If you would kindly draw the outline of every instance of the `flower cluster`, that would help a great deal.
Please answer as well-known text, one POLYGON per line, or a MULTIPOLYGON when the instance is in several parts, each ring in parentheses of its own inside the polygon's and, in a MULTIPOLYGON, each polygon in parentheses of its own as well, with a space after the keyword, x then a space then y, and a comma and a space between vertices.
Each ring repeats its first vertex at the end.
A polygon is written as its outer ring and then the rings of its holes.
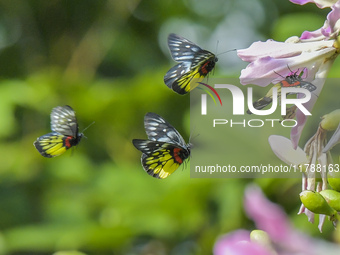
MULTIPOLYGON (((240 80, 241 84, 253 84, 262 86, 266 86, 271 83, 275 84, 283 79, 276 74, 287 76, 291 71, 289 70, 308 69, 308 76, 304 79, 315 85, 317 88, 309 102, 304 105, 310 111, 311 111, 323 87, 330 69, 335 59, 339 53, 339 46, 340 44, 338 35, 340 30, 340 1, 311 1, 296 0, 291 2, 302 4, 309 2, 314 2, 321 7, 332 7, 324 24, 320 29, 311 32, 307 31, 303 32, 300 37, 295 36, 287 39, 285 42, 279 42, 272 40, 268 40, 265 42, 254 42, 249 48, 238 50, 238 55, 242 60, 250 63, 241 73, 240 80)), ((298 124, 291 130, 291 138, 294 148, 297 148, 300 137, 304 126, 306 122, 306 116, 301 112, 298 109, 296 115, 298 124)))
MULTIPOLYGON (((264 42, 255 42, 247 49, 238 50, 238 56, 244 61, 249 62, 248 66, 241 72, 240 81, 243 85, 252 84, 263 86, 271 84, 278 84, 282 78, 298 72, 297 70, 306 70, 307 77, 303 78, 318 88, 313 92, 311 100, 303 105, 311 111, 324 85, 330 69, 335 59, 340 54, 340 0, 289 0, 296 4, 314 3, 320 8, 331 8, 326 20, 320 29, 313 31, 304 31, 300 37, 295 36, 287 39, 284 43, 271 40, 264 42)), ((322 226, 327 216, 336 225, 340 218, 340 173, 336 171, 329 171, 333 165, 330 150, 340 142, 340 109, 323 116, 315 134, 307 142, 304 149, 298 147, 299 140, 306 121, 306 116, 298 109, 292 109, 292 116, 296 116, 297 125, 292 128, 290 140, 281 136, 275 135, 269 136, 269 143, 274 153, 285 163, 297 166, 302 170, 302 191, 299 196, 302 203, 299 213, 305 213, 309 221, 313 222, 315 214, 319 214, 319 228, 322 232, 322 226), (315 166, 320 165, 322 170, 316 171, 303 166, 315 166), (328 143, 326 133, 336 130, 328 143), (320 172, 321 182, 317 183, 316 172, 320 172), (328 190, 328 185, 332 188, 328 190)), ((278 206, 267 200, 259 188, 252 186, 247 189, 245 195, 245 209, 248 215, 255 223, 260 230, 249 231, 241 229, 222 236, 217 240, 214 249, 214 255, 244 255, 248 254, 275 255, 300 254, 298 255, 338 254, 340 247, 331 243, 321 242, 298 232, 291 227, 282 209, 278 206)), ((296 97, 303 97, 299 93, 296 97)))
POLYGON ((250 219, 254 220, 256 226, 262 231, 256 230, 251 232, 243 229, 221 236, 217 241, 214 247, 214 255, 247 255, 249 254, 256 255, 319 255, 323 254, 334 255, 338 254, 340 247, 331 243, 319 241, 301 233, 294 229, 289 222, 285 212, 277 205, 268 200, 257 186, 251 186, 246 189, 244 207, 250 219))
MULTIPOLYGON (((339 33, 340 29, 340 0, 290 0, 291 2, 302 5, 312 1, 320 8, 330 7, 331 9, 322 27, 314 31, 304 31, 300 37, 295 36, 287 39, 284 43, 271 40, 264 42, 254 42, 249 48, 238 51, 238 55, 241 59, 250 63, 241 73, 240 80, 242 84, 254 84, 262 86, 278 83, 281 78, 277 74, 284 76, 288 75, 293 70, 307 70, 306 81, 310 82, 317 87, 310 100, 304 106, 311 111, 325 83, 329 71, 335 59, 339 55, 340 41, 339 33)), ((269 142, 275 154, 286 163, 302 166, 320 166, 321 183, 316 183, 316 170, 306 167, 302 179, 302 192, 300 196, 302 205, 299 213, 305 213, 309 221, 314 222, 314 213, 320 214, 319 228, 320 232, 327 214, 335 225, 338 217, 334 207, 322 214, 323 210, 315 210, 311 204, 315 204, 319 194, 315 195, 307 191, 317 192, 326 191, 328 182, 335 192, 340 192, 337 188, 339 177, 328 171, 333 162, 329 150, 340 142, 340 109, 324 116, 315 135, 307 142, 303 150, 298 147, 299 140, 307 118, 299 109, 295 107, 291 116, 296 116, 297 125, 291 129, 291 144, 282 137, 274 136, 270 137, 269 142), (333 131, 339 126, 327 145, 326 131, 333 131)), ((320 196, 330 204, 329 198, 320 196)), ((297 97, 303 97, 299 93, 297 97)))

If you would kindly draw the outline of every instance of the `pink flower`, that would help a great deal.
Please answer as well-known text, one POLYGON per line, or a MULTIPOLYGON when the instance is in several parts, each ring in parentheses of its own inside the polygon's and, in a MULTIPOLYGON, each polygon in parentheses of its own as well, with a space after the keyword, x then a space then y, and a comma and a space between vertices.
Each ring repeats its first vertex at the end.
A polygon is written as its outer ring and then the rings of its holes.
POLYGON ((335 255, 339 254, 340 246, 327 242, 317 240, 303 234, 294 229, 291 225, 285 213, 282 208, 268 200, 257 186, 249 186, 246 190, 245 195, 244 206, 247 214, 255 223, 258 228, 266 232, 270 238, 269 242, 258 243, 257 240, 250 240, 250 232, 246 230, 240 229, 220 237, 215 244, 213 254, 216 255, 287 255, 320 255, 324 254, 331 255, 335 255))
POLYGON ((251 255, 270 255, 272 254, 263 247, 258 244, 250 242, 250 232, 246 230, 238 230, 222 236, 217 240, 217 241, 214 247, 213 255, 251 255))
MULTIPOLYGON (((339 47, 338 35, 340 30, 340 0, 332 5, 332 10, 328 15, 323 27, 313 32, 305 31, 300 38, 296 37, 289 38, 284 42, 278 42, 271 40, 264 42, 254 42, 249 48, 238 50, 238 55, 241 59, 250 63, 246 68, 241 71, 240 81, 242 85, 253 84, 261 86, 266 86, 271 83, 276 85, 282 78, 278 74, 284 77, 293 71, 302 70, 307 69, 307 76, 305 80, 313 84, 318 88, 312 94, 311 100, 304 105, 310 113, 322 89, 329 71, 338 53, 339 47)), ((294 148, 297 148, 300 137, 306 121, 306 116, 298 109, 296 114, 297 124, 291 131, 291 139, 294 148)), ((301 1, 294 2, 302 4, 312 1, 301 1)), ((314 1, 320 4, 325 1, 314 1)), ((326 7, 326 2, 321 5, 326 7)))
POLYGON ((278 244, 283 250, 290 251, 290 254, 301 254, 310 255, 315 254, 312 247, 312 240, 292 228, 284 211, 277 205, 269 201, 258 187, 254 186, 251 186, 247 188, 245 195, 245 209, 250 218, 254 220, 258 228, 267 232, 274 243, 278 244))
POLYGON ((332 10, 327 16, 327 18, 324 24, 321 28, 311 32, 307 31, 304 31, 301 36, 300 39, 306 41, 308 40, 311 41, 323 40, 334 39, 338 36, 340 23, 339 24, 340 14, 339 9, 340 5, 340 1, 334 2, 336 1, 331 1, 335 4, 330 6, 332 10))
POLYGON ((293 3, 300 4, 298 5, 303 5, 307 3, 314 3, 320 8, 330 7, 338 0, 289 0, 293 3))

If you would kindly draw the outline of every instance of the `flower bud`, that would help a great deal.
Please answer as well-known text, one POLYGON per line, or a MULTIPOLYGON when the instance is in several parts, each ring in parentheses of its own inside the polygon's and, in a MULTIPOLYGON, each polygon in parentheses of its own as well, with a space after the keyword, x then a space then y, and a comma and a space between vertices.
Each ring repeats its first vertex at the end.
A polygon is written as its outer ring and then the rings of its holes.
POLYGON ((300 199, 304 206, 312 212, 318 214, 322 214, 330 216, 334 218, 337 213, 337 211, 331 207, 330 206, 325 199, 320 193, 313 191, 309 190, 305 190, 300 193, 300 199))
POLYGON ((323 116, 322 117, 322 122, 321 120, 320 125, 324 130, 329 131, 333 131, 338 127, 340 120, 340 109, 336 109, 338 110, 335 110, 330 113, 323 116))
POLYGON ((340 172, 328 172, 327 175, 328 182, 331 187, 336 191, 340 192, 340 172))
POLYGON ((325 199, 332 208, 339 212, 340 212, 340 192, 338 192, 334 190, 323 190, 319 192, 325 199))
POLYGON ((274 249, 272 245, 271 240, 269 236, 266 231, 260 230, 253 230, 250 234, 250 238, 251 242, 256 243, 264 247, 269 251, 270 251, 274 254, 275 254, 274 249))
POLYGON ((250 234, 250 239, 251 241, 265 246, 271 243, 271 241, 269 235, 268 236, 267 232, 260 230, 253 230, 250 234))

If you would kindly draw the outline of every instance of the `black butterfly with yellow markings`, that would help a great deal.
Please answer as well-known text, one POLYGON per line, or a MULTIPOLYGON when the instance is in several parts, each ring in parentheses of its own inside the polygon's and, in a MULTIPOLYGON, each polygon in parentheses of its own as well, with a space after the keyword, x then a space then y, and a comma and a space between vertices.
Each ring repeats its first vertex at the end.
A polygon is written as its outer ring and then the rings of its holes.
POLYGON ((199 84, 208 73, 213 70, 218 59, 214 54, 206 50, 202 49, 194 43, 182 37, 172 33, 168 37, 168 45, 173 59, 179 63, 168 71, 164 77, 164 81, 167 86, 176 92, 182 95, 186 94, 199 85, 199 84))
POLYGON ((144 120, 144 126, 149 140, 139 139, 134 139, 132 142, 137 149, 143 152, 141 159, 141 162, 144 169, 148 174, 156 178, 163 179, 167 177, 175 171, 190 155, 190 144, 186 144, 184 140, 177 130, 160 116, 154 113, 146 113, 144 120))
POLYGON ((66 105, 67 106, 58 106, 53 109, 50 116, 51 118, 51 128, 53 132, 47 134, 39 137, 37 139, 33 144, 42 156, 49 158, 54 157, 60 155, 73 146, 76 146, 80 141, 83 136, 83 133, 78 133, 78 126, 77 121, 74 110, 70 106, 66 105))

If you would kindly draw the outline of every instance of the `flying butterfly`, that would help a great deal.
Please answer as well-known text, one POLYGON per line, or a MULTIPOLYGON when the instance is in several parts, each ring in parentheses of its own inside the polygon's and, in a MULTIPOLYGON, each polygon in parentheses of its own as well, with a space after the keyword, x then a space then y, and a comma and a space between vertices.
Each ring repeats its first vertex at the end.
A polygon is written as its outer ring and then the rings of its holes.
POLYGON ((70 106, 66 105, 67 106, 58 106, 52 109, 51 116, 51 128, 52 132, 39 137, 37 139, 33 144, 42 156, 50 158, 63 154, 66 150, 78 144, 83 136, 83 133, 78 133, 78 126, 77 121, 74 110, 70 106))
POLYGON ((167 86, 179 94, 183 95, 189 92, 193 89, 198 86, 205 76, 207 76, 209 72, 213 70, 218 59, 214 54, 206 50, 202 49, 194 43, 178 35, 171 33, 168 37, 168 45, 173 59, 179 63, 173 67, 168 71, 164 77, 164 81, 167 86))
POLYGON ((141 161, 144 170, 150 175, 156 178, 163 179, 167 177, 175 171, 190 155, 190 144, 186 144, 184 140, 177 130, 170 124, 160 116, 154 113, 147 113, 144 118, 144 124, 146 133, 148 137, 148 140, 140 139, 134 139, 132 142, 135 147, 142 152, 141 161))
MULTIPOLYGON (((261 110, 272 102, 273 94, 273 89, 277 87, 277 92, 278 100, 280 100, 281 96, 281 88, 289 87, 302 88, 306 89, 310 92, 314 91, 317 87, 311 83, 303 80, 302 76, 304 72, 302 70, 298 76, 296 72, 291 74, 285 77, 285 79, 272 87, 267 93, 266 95, 253 103, 253 107, 258 110, 261 110)), ((248 114, 252 114, 252 113, 249 109, 247 112, 248 114)))

